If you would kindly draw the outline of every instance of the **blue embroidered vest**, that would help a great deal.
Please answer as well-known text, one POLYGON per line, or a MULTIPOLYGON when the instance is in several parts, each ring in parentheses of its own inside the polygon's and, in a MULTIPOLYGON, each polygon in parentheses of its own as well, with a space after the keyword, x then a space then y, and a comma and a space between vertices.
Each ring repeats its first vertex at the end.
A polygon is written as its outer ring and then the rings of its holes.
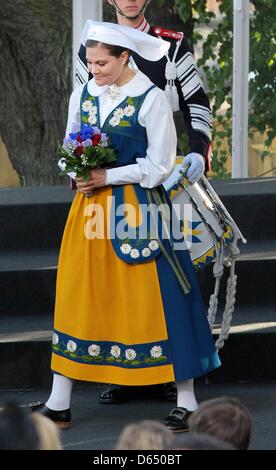
MULTIPOLYGON (((153 189, 146 189, 137 184, 133 184, 137 201, 142 209, 142 221, 138 227, 130 227, 125 222, 125 215, 124 206, 129 201, 125 201, 124 189, 125 185, 112 185, 111 228, 115 229, 111 236, 113 248, 117 256, 124 261, 132 264, 148 262, 163 253, 174 271, 185 293, 190 292, 190 285, 175 253, 172 238, 162 240, 163 218, 159 209, 164 204, 171 205, 165 190, 162 185, 153 189), (127 236, 125 237, 117 233, 117 227, 120 226, 120 222, 124 223, 127 236), (154 206, 156 210, 152 213, 154 206)), ((141 95, 136 97, 127 97, 112 110, 101 127, 100 122, 100 106, 98 97, 90 95, 86 84, 81 97, 80 108, 82 125, 89 124, 97 127, 108 134, 113 148, 117 151, 118 159, 109 169, 137 163, 136 158, 146 158, 148 143, 146 130, 138 121, 139 112, 147 94, 156 86, 153 85, 141 95)), ((169 230, 171 235, 171 226, 169 230)))
MULTIPOLYGON (((136 158, 145 158, 148 144, 146 129, 139 124, 138 117, 141 107, 147 95, 155 86, 151 86, 146 92, 139 96, 135 97, 127 97, 119 104, 115 107, 107 117, 102 127, 100 125, 100 109, 99 98, 95 96, 90 96, 87 84, 84 88, 81 99, 81 121, 82 125, 88 124, 96 126, 108 134, 112 146, 117 152, 118 158, 116 162, 108 167, 110 168, 121 167, 127 165, 136 164, 136 158)), ((125 223, 125 217, 124 204, 126 203, 124 195, 124 185, 115 185, 111 188, 113 197, 112 201, 111 216, 112 222, 110 226, 113 231, 111 233, 112 245, 118 257, 128 263, 138 263, 147 262, 153 259, 160 254, 160 248, 157 240, 158 234, 155 230, 156 225, 148 208, 148 201, 146 190, 138 184, 134 184, 133 187, 142 212, 142 220, 140 225, 136 227, 131 227, 125 223), (118 227, 120 227, 120 222, 125 224, 123 232, 127 232, 127 236, 118 233, 118 227), (149 226, 151 229, 149 234, 149 226)), ((160 215, 156 215, 160 220, 160 215)))

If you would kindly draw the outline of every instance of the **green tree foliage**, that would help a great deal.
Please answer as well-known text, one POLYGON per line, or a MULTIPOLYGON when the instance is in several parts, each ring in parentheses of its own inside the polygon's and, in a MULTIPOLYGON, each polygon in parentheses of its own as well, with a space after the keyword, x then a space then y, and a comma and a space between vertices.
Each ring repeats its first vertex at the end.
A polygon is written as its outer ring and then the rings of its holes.
MULTIPOLYGON (((213 131, 213 170, 220 176, 226 176, 225 164, 228 156, 231 152, 232 130, 231 126, 232 108, 232 79, 233 57, 233 0, 217 0, 219 11, 222 16, 222 21, 214 22, 215 15, 207 10, 207 0, 175 0, 175 5, 184 23, 193 13, 193 34, 192 41, 195 43, 203 38, 194 30, 199 23, 211 26, 210 32, 204 41, 202 58, 198 61, 198 65, 202 67, 206 76, 208 94, 212 104, 215 124, 213 131), (222 145, 222 141, 226 139, 228 148, 222 145)), ((252 11, 250 23, 250 88, 249 131, 251 136, 256 130, 266 135, 265 146, 262 158, 269 154, 269 148, 276 135, 276 108, 274 100, 276 89, 276 42, 275 38, 276 20, 276 0, 251 0, 252 11)), ((162 4, 165 0, 158 0, 162 4)))

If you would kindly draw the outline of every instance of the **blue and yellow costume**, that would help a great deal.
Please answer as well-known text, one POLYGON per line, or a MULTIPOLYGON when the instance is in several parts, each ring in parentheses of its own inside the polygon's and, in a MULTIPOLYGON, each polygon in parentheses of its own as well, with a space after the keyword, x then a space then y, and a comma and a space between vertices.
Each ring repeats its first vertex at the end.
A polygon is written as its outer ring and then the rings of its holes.
MULTIPOLYGON (((160 233, 153 239, 146 235, 143 240, 131 237, 126 240, 110 237, 110 221, 121 203, 131 204, 139 211, 140 204, 147 204, 152 201, 170 202, 162 186, 153 189, 146 189, 137 184, 110 186, 95 190, 89 199, 78 191, 72 204, 63 236, 58 269, 52 362, 52 370, 67 377, 80 380, 129 385, 146 385, 185 380, 203 375, 220 365, 213 341, 200 293, 194 269, 187 250, 175 253, 169 240, 162 240, 160 233), (88 237, 95 203, 103 209, 105 220, 101 238, 88 237)), ((133 112, 124 118, 124 124, 115 126, 110 124, 114 110, 110 114, 101 128, 99 118, 96 125, 109 135, 118 156, 116 167, 134 164, 137 157, 145 156, 148 142, 145 128, 139 124, 138 114, 150 89, 138 97, 126 97, 120 108, 130 106, 133 112)), ((81 99, 81 124, 87 124, 88 115, 82 108, 82 102, 91 101, 99 113, 99 99, 90 95, 86 84, 81 99)), ((129 219, 128 224, 135 234, 138 222, 129 219)))

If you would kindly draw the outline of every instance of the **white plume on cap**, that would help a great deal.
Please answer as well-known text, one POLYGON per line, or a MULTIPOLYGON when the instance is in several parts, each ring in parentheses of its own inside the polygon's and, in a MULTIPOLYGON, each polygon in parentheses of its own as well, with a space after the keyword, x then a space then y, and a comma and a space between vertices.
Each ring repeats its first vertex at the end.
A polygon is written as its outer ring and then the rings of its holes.
POLYGON ((107 22, 100 22, 89 20, 87 20, 81 36, 81 41, 84 46, 87 40, 91 39, 111 45, 115 45, 120 46, 135 52, 142 57, 150 61, 156 61, 161 59, 166 53, 170 47, 170 43, 130 27, 107 22))

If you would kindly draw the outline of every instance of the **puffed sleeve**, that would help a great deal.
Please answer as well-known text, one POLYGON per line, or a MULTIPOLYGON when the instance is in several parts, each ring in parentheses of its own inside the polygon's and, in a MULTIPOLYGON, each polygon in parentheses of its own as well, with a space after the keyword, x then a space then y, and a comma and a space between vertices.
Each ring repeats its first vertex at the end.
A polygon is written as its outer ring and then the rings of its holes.
POLYGON ((138 183, 145 188, 152 188, 161 184, 166 180, 173 170, 175 164, 177 143, 177 137, 171 108, 164 92, 158 88, 154 88, 146 97, 139 114, 139 122, 146 130, 148 142, 148 146, 145 158, 137 158, 135 164, 107 170, 107 175, 106 184, 117 184, 138 183))
POLYGON ((81 85, 76 88, 71 95, 69 103, 68 117, 67 121, 66 132, 66 136, 67 136, 73 131, 74 127, 80 129, 80 118, 81 120, 80 111, 80 102, 81 96, 84 86, 85 85, 81 85))
MULTIPOLYGON (((80 100, 84 84, 76 88, 71 95, 69 103, 69 107, 68 114, 66 130, 65 134, 67 138, 70 133, 76 130, 76 129, 80 129, 80 100)), ((65 166, 60 159, 57 165, 64 171, 65 166)), ((75 179, 76 175, 73 171, 67 174, 70 178, 75 179)), ((73 186, 71 181, 71 188, 75 190, 74 184, 73 186)))

